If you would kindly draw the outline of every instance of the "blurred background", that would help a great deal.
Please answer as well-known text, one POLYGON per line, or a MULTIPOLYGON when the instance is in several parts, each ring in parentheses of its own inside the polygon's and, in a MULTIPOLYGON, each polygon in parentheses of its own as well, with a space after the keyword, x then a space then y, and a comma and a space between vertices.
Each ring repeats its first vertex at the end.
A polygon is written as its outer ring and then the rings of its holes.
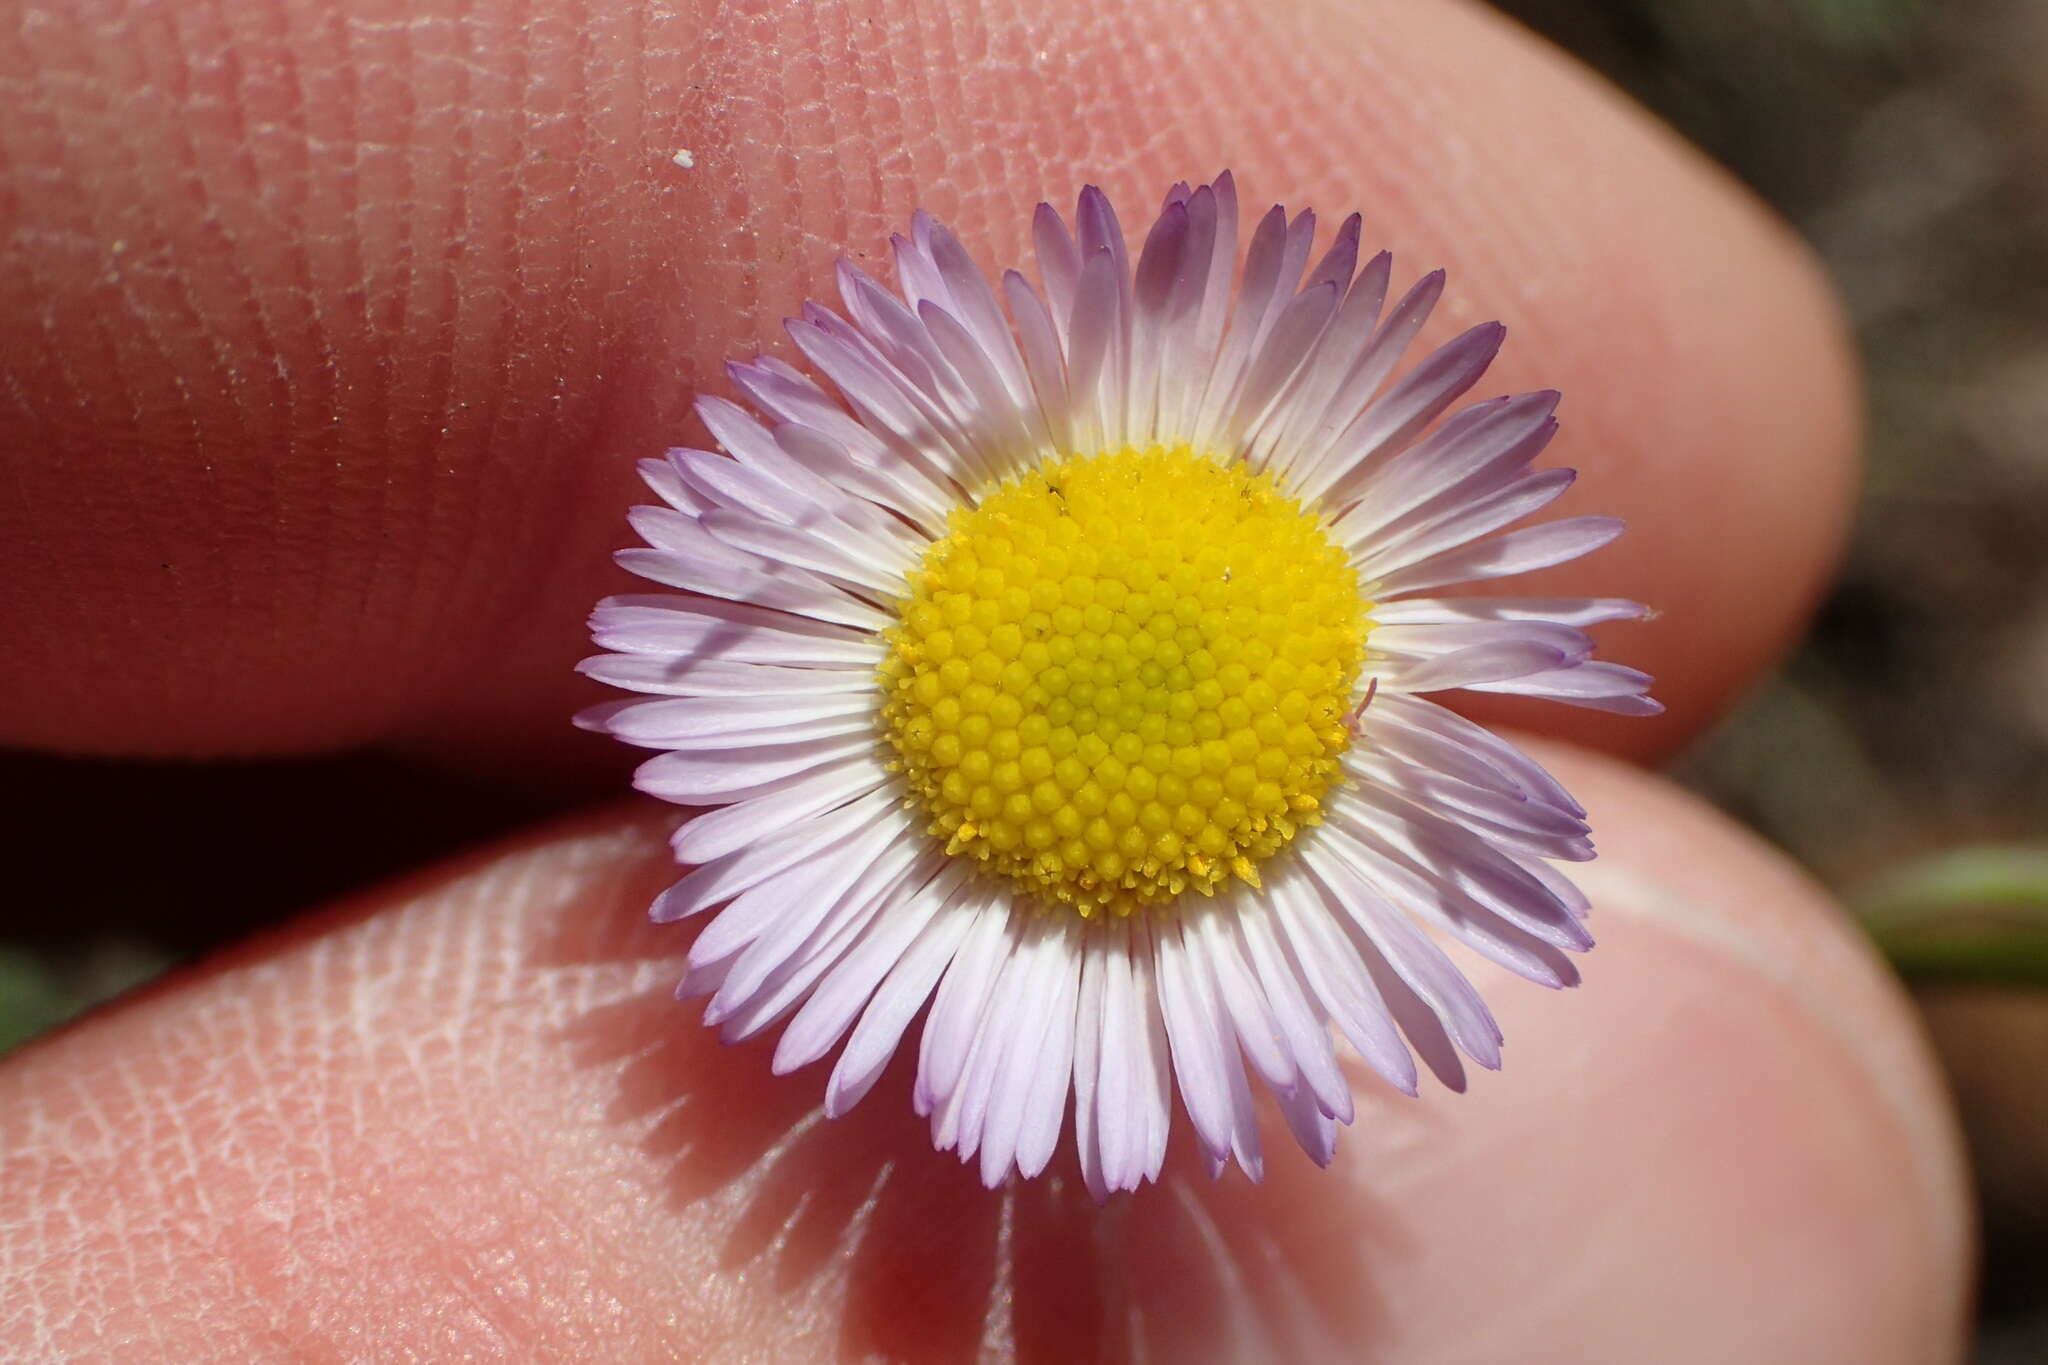
MULTIPOLYGON (((1914 987, 1947 1065, 1972 1142, 1987 1240, 1978 1360, 1984 1365, 2048 1362, 2048 786, 2048 146, 2048 2, 2021 0, 1495 0, 1499 7, 1606 73, 1771 201, 1813 241, 1841 286, 1862 343, 1870 391, 1869 469, 1851 558, 1808 641, 1775 680, 1681 764, 1681 778, 1796 856, 1847 900, 1914 987)), ((376 757, 197 767, 0 756, 0 821, 11 831, 19 898, 0 944, 0 1052, 175 963, 306 907, 546 813, 552 802, 376 757), (111 830, 126 867, 80 882, 63 833, 85 824, 111 830), (218 811, 210 842, 163 823, 167 810, 218 811), (358 843, 332 842, 330 817, 345 818, 358 843)))
POLYGON ((1814 243, 1844 295, 1866 362, 1870 428, 1858 526, 1845 570, 1808 640, 1777 677, 1680 765, 1681 778, 1800 859, 1851 904, 1916 989, 1970 1134, 1987 1238, 1978 1360, 1984 1365, 2048 1362, 2048 458, 2048 3, 2023 0, 1498 0, 1498 6, 1605 73, 1767 198, 1814 243))

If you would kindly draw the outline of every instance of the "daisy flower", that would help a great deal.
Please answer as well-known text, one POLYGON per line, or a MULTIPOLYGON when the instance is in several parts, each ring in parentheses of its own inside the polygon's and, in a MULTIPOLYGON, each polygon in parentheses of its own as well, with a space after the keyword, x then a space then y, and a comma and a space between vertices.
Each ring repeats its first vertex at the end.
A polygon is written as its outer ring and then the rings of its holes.
POLYGON ((1361 260, 1357 215, 1311 264, 1315 217, 1268 210, 1239 262, 1238 204, 1230 176, 1174 187, 1134 255, 1104 194, 1082 192, 1072 226, 1045 204, 1032 222, 1038 283, 1013 270, 992 287, 954 235, 924 213, 893 243, 896 290, 840 261, 841 312, 808 302, 787 332, 820 379, 770 356, 728 366, 743 403, 705 396, 696 410, 722 452, 681 448, 641 468, 663 505, 635 508, 625 567, 673 591, 610 598, 595 609, 589 676, 640 694, 587 711, 580 723, 660 752, 637 771, 640 790, 699 811, 672 840, 686 873, 653 906, 658 922, 706 915, 678 994, 710 997, 704 1020, 735 1042, 781 1024, 772 1067, 786 1073, 834 1053, 824 1110, 839 1116, 867 1095, 920 1017, 913 1102, 935 1137, 993 1185, 1046 1168, 1071 1111, 1081 1173, 1097 1199, 1158 1177, 1178 1100, 1212 1168, 1263 1169, 1254 1090, 1264 1087, 1307 1154, 1324 1164, 1355 1107, 1336 1037, 1397 1091, 1417 1091, 1417 1059, 1459 1089, 1464 1058, 1497 1067, 1502 1034, 1443 944, 1447 939, 1552 988, 1575 984, 1587 903, 1552 863, 1593 857, 1584 811, 1544 770, 1505 741, 1424 696, 1450 690, 1522 694, 1637 716, 1656 713, 1643 673, 1595 660, 1584 626, 1642 614, 1627 600, 1459 596, 1446 589, 1570 561, 1615 537, 1617 521, 1587 516, 1507 530, 1563 493, 1572 471, 1529 467, 1556 431, 1554 392, 1487 399, 1437 421, 1482 376, 1504 337, 1499 324, 1477 326, 1402 370, 1401 360, 1444 289, 1439 271, 1389 301, 1390 257, 1361 260))

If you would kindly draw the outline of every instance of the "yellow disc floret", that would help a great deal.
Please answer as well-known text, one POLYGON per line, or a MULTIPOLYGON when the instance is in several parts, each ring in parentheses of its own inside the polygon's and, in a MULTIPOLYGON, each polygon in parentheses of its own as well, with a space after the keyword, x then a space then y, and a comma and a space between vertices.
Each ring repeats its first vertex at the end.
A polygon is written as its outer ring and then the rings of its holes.
POLYGON ((1369 623, 1354 569, 1313 518, 1269 479, 1181 446, 1049 460, 958 511, 914 572, 880 672, 886 729, 909 787, 951 853, 972 857, 1031 893, 1088 915, 1161 905, 1188 891, 1211 894, 1232 875, 1257 885, 1257 867, 1315 819, 1350 736, 1346 721, 1369 623))

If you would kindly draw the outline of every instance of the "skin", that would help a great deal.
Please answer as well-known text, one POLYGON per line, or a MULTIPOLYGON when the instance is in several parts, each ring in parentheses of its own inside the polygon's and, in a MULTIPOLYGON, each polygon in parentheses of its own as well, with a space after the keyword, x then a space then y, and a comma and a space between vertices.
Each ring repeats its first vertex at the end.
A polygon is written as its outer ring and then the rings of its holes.
POLYGON ((1569 63, 1480 9, 1429 2, 1188 10, 1176 4, 809 5, 752 13, 557 3, 224 0, 201 8, 88 0, 0 25, 0 193, 12 231, 0 246, 0 423, 10 486, 0 509, 0 740, 62 751, 204 757, 383 744, 518 781, 607 785, 621 758, 562 722, 589 693, 568 672, 634 495, 630 460, 689 437, 688 398, 825 282, 835 249, 869 252, 919 203, 948 218, 991 266, 1018 258, 1029 205, 1097 180, 1139 221, 1168 182, 1235 166, 1248 198, 1363 209, 1401 271, 1453 270, 1436 338, 1497 315, 1512 338, 1481 393, 1555 385, 1568 394, 1556 457, 1584 471, 1564 510, 1620 512, 1633 534, 1541 588, 1641 596, 1664 614, 1608 633, 1609 653, 1657 673, 1668 716, 1647 724, 1554 709, 1496 712, 1553 736, 1539 750, 1592 809, 1604 856, 1586 874, 1602 940, 1583 990, 1563 997, 1474 968, 1509 1036, 1506 1071, 1408 1102, 1370 1086, 1327 1174, 1272 1138, 1265 1185, 1192 1171, 1184 1131, 1163 1186, 1093 1211, 1064 1152, 1050 1178, 994 1197, 930 1147, 896 1074, 850 1119, 816 1120, 817 1074, 770 1079, 764 1046, 723 1049, 667 996, 689 934, 643 924, 672 811, 610 807, 371 893, 187 973, 0 1064, 0 1337, 40 1359, 1107 1359, 1932 1362, 1958 1353, 1970 1254, 1959 1161, 1940 1088, 1902 1001, 1816 888, 1710 812, 1621 760, 1661 756, 1708 724, 1795 634, 1836 553, 1853 476, 1854 386, 1832 303, 1800 248, 1723 177, 1569 63))

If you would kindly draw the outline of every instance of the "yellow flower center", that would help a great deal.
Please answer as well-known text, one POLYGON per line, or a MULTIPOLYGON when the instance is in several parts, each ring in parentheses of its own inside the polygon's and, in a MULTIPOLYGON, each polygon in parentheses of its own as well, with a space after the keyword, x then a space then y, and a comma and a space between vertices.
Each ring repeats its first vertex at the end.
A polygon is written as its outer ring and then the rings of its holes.
POLYGON ((914 573, 880 673, 886 728, 907 784, 951 854, 970 856, 1029 892, 1089 915, 1161 905, 1189 890, 1211 895, 1230 875, 1258 885, 1257 866, 1315 821, 1350 734, 1345 720, 1370 623, 1352 565, 1317 522, 1271 480, 1180 446, 1049 460, 957 512, 914 573))

